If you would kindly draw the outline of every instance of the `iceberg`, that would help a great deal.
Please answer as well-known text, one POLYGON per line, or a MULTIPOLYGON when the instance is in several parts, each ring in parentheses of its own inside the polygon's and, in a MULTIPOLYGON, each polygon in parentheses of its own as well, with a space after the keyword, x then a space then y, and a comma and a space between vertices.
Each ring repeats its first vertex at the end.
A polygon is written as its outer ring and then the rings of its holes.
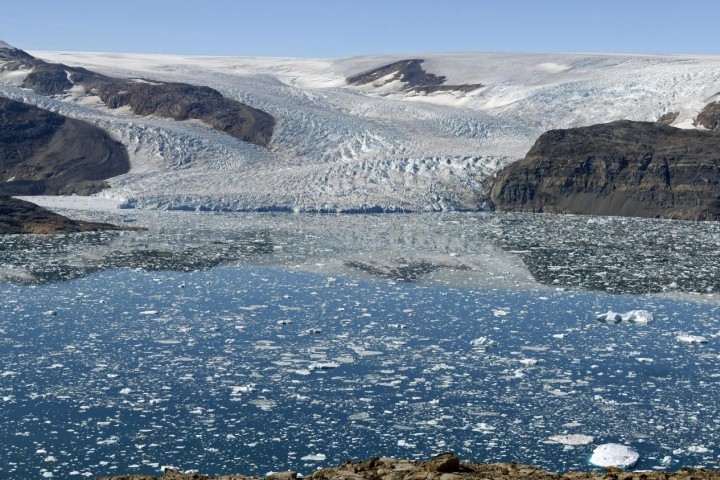
POLYGON ((603 467, 629 468, 634 466, 639 461, 639 453, 627 446, 621 444, 611 443, 598 446, 593 452, 589 460, 592 465, 603 467))
POLYGON ((571 446, 588 445, 594 441, 594 437, 586 435, 574 434, 566 434, 564 435, 554 435, 549 437, 549 441, 565 445, 571 446))
POLYGON ((680 334, 676 336, 676 340, 683 343, 707 343, 708 340, 704 336, 685 334, 680 334))
POLYGON ((632 323, 642 325, 647 325, 653 321, 653 314, 646 310, 633 310, 623 313, 615 312, 611 310, 607 312, 596 316, 596 320, 603 323, 610 323, 614 324, 625 323, 632 323))

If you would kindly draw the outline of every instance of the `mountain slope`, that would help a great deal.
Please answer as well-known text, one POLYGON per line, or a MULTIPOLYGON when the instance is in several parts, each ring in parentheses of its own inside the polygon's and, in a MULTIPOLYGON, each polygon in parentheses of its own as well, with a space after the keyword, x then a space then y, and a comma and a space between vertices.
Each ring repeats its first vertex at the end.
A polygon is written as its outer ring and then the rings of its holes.
POLYGON ((19 102, 0 97, 0 195, 94 193, 108 186, 102 180, 126 173, 130 166, 127 152, 124 146, 110 138, 108 134, 99 128, 87 123, 19 102))
POLYGON ((1 70, 8 72, 27 71, 21 86, 43 95, 59 95, 73 90, 96 96, 109 108, 115 109, 127 106, 137 115, 152 115, 175 120, 200 120, 215 129, 244 141, 264 146, 270 141, 275 120, 266 113, 225 97, 212 88, 175 82, 164 82, 119 78, 100 74, 81 67, 71 67, 61 63, 53 63, 38 59, 5 43, 6 47, 0 46, 0 60, 5 60, 1 70))
POLYGON ((674 218, 696 220, 720 220, 720 134, 715 132, 679 129, 656 123, 619 121, 611 123, 571 129, 549 131, 541 136, 523 159, 507 166, 500 172, 491 192, 491 197, 498 210, 674 218))
POLYGON ((42 97, 20 86, 28 72, 19 70, 0 74, 0 93, 102 126, 129 148, 132 171, 111 181, 113 188, 102 194, 124 199, 126 205, 144 208, 194 208, 247 210, 275 209, 305 211, 412 211, 479 208, 486 204, 491 175, 507 163, 521 159, 539 136, 549 129, 576 127, 619 120, 654 121, 671 112, 679 113, 672 124, 692 128, 696 116, 720 89, 720 57, 517 54, 446 54, 362 57, 332 60, 320 59, 245 58, 86 53, 31 52, 39 58, 112 76, 207 86, 232 99, 268 113, 277 121, 267 149, 235 141, 201 124, 133 115, 129 108, 108 109, 100 98, 75 89, 55 97, 42 97), (414 88, 390 67, 386 75, 395 80, 349 85, 346 79, 395 64, 407 66, 411 60, 426 73, 423 80, 445 77, 440 85, 483 85, 470 91, 414 88))

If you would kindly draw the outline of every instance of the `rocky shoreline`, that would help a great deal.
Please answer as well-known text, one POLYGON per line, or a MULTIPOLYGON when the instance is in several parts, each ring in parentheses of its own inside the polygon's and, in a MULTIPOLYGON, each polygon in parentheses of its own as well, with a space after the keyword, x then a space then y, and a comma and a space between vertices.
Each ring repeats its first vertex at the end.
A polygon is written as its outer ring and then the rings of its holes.
MULTIPOLYGON (((559 474, 539 468, 512 462, 508 463, 486 463, 461 462, 457 454, 445 453, 424 461, 401 460, 387 457, 379 457, 364 461, 348 462, 337 467, 323 468, 308 476, 313 480, 512 480, 516 479, 539 480, 709 480, 720 479, 720 470, 687 468, 674 472, 656 471, 626 472, 614 467, 606 467, 604 471, 574 472, 559 474)), ((99 480, 202 480, 258 480, 263 477, 239 475, 211 476, 195 473, 183 473, 167 467, 162 477, 142 474, 103 477, 99 480)), ((300 476, 295 472, 277 472, 264 477, 270 480, 294 480, 300 476)))

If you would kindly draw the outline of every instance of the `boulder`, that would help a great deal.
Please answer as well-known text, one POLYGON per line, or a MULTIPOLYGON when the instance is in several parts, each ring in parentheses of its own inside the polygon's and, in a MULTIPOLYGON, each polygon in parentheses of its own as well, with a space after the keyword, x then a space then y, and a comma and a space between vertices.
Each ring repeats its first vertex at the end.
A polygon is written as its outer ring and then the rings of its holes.
POLYGON ((459 455, 449 452, 432 457, 427 463, 427 469, 429 472, 448 473, 458 472, 460 465, 459 455))

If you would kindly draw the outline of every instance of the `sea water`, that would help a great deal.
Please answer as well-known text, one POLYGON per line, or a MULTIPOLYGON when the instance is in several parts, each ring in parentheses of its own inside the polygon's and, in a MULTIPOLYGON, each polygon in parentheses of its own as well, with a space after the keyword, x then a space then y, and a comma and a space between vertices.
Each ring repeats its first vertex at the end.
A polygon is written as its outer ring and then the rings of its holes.
POLYGON ((480 461, 518 461, 561 471, 582 468, 593 445, 570 447, 548 441, 555 434, 591 435, 596 443, 617 442, 630 445, 642 454, 638 469, 659 467, 664 456, 672 456, 671 468, 699 465, 717 466, 720 384, 718 305, 646 297, 542 290, 475 289, 322 275, 265 267, 221 267, 206 271, 187 273, 110 270, 73 281, 39 287, 2 285, 0 328, 0 433, 2 474, 32 478, 47 472, 64 479, 72 472, 95 475, 125 472, 155 472, 167 465, 213 473, 263 474, 269 471, 290 469, 308 473, 319 467, 380 455, 419 459, 446 450, 457 451, 464 459, 480 461), (648 325, 598 323, 594 317, 599 311, 641 309, 653 311, 654 321, 648 325), (685 332, 706 336, 707 344, 686 344, 676 338, 685 332))
MULTIPOLYGON (((720 306, 708 292, 682 295, 618 294, 523 281, 522 268, 481 246, 486 217, 451 217, 443 228, 404 226, 405 235, 382 234, 388 245, 375 242, 372 253, 359 249, 375 226, 375 217, 364 220, 366 227, 353 247, 327 247, 320 231, 295 230, 281 237, 271 227, 251 236, 204 231, 205 244, 183 244, 147 237, 122 254, 131 268, 118 268, 103 238, 88 236, 47 237, 55 256, 41 262, 27 237, 4 238, 7 264, 45 274, 0 285, 0 476, 20 478, 94 476, 128 473, 159 473, 164 466, 213 474, 236 473, 263 475, 270 471, 295 470, 305 474, 349 460, 381 456, 420 459, 445 451, 457 451, 465 461, 518 461, 560 471, 587 469, 588 456, 597 445, 613 442, 628 445, 641 454, 637 469, 676 469, 687 466, 717 467, 720 450, 720 306), (652 323, 599 323, 599 313, 644 310, 652 313, 652 323), (188 263, 156 252, 179 252, 182 247, 213 261, 188 263), (70 268, 66 250, 87 243, 85 261, 70 268), (557 441, 560 435, 586 435, 583 445, 568 445, 557 441), (312 244, 311 253, 296 254, 298 238, 312 244), (704 343, 687 343, 691 337, 702 337, 704 343), (149 242, 139 256, 137 245, 149 242), (460 234, 471 239, 458 245, 460 234), (8 247, 23 241, 24 249, 8 247)), ((551 252, 538 256, 536 267, 581 248, 560 243, 551 251, 550 245, 512 245, 515 251, 551 252)), ((688 276, 694 265, 690 258, 682 258, 649 283, 660 286, 668 273, 688 276)), ((584 254, 583 269, 612 271, 612 262, 589 262, 584 254)), ((712 229, 693 255, 714 249, 712 229)), ((295 217, 280 217, 284 229, 295 217)))

